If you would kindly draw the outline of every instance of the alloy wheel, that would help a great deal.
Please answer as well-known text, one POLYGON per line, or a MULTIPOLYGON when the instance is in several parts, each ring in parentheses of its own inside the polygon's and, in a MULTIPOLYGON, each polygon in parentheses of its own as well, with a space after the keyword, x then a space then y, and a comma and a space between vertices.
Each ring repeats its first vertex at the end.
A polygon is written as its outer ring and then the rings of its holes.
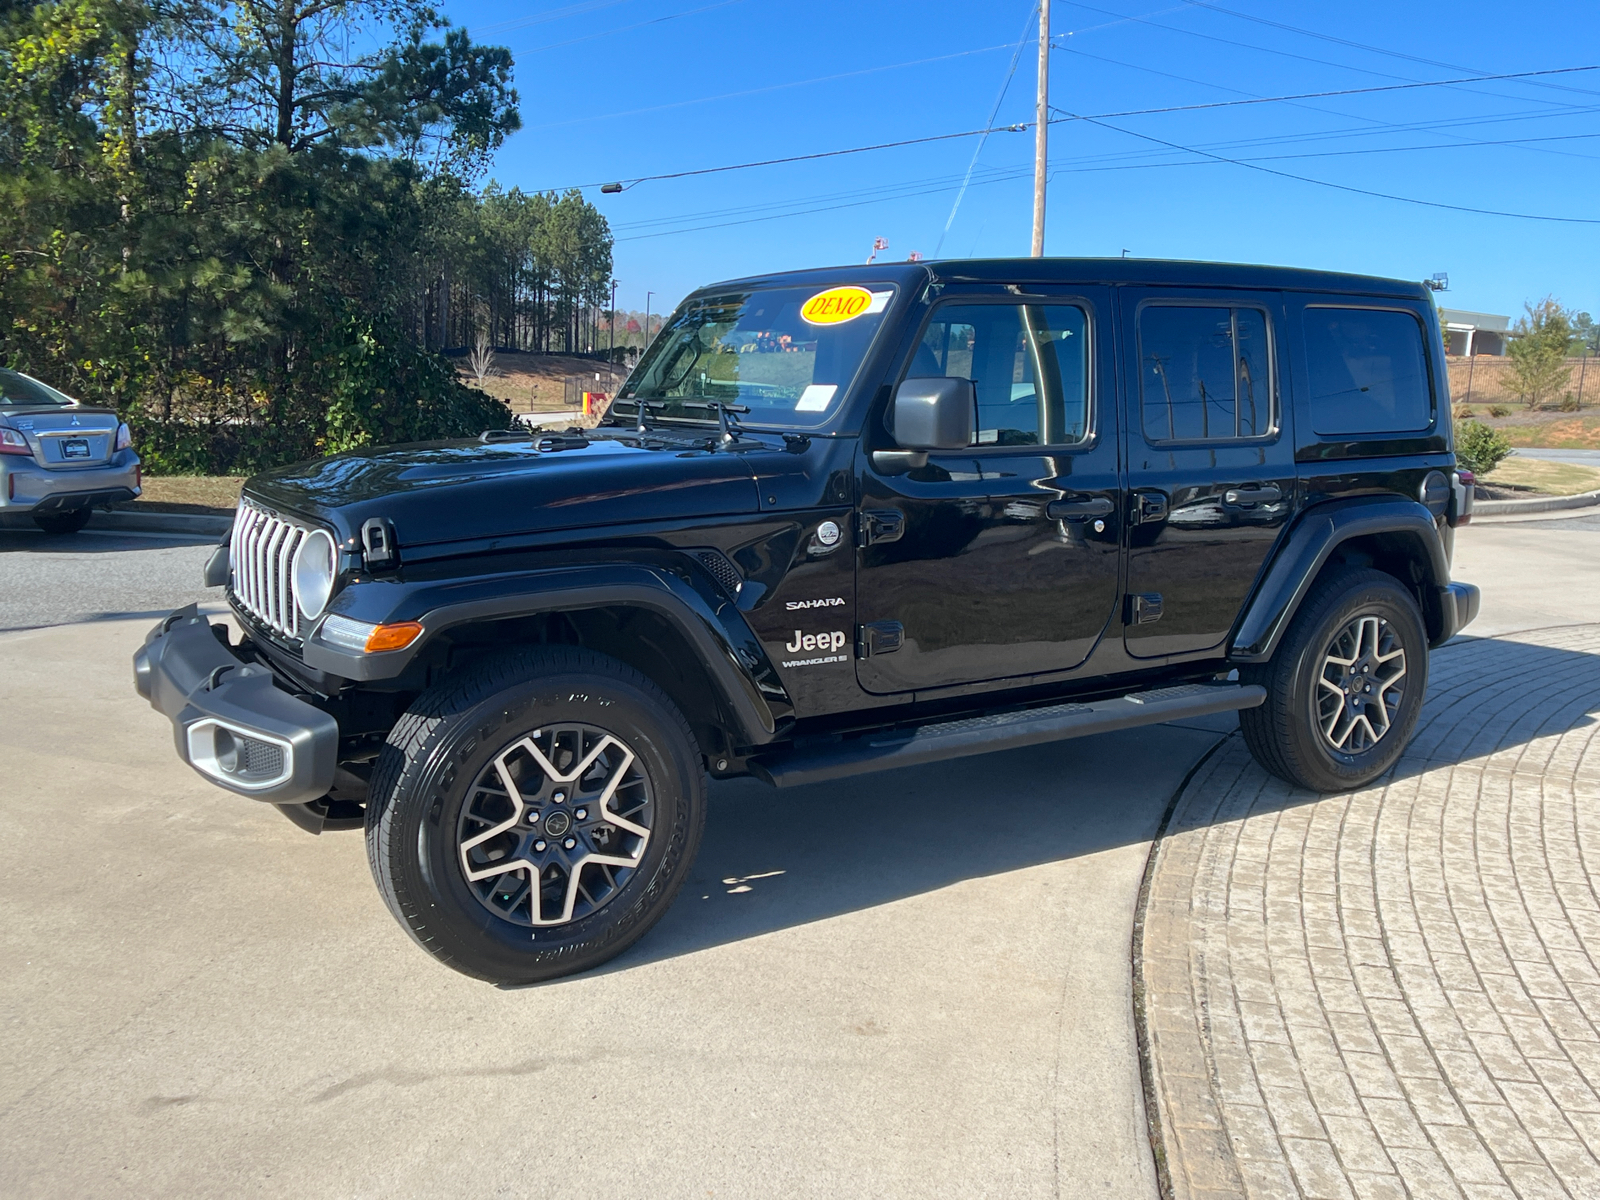
POLYGON ((457 833, 460 861, 466 881, 481 905, 501 919, 531 927, 560 926, 593 914, 615 898, 638 866, 651 837, 654 807, 649 781, 632 749, 618 736, 592 725, 574 722, 548 725, 517 739, 491 759, 476 779, 461 810, 457 833))
POLYGON ((1317 722, 1326 746, 1342 754, 1359 754, 1372 748, 1388 734, 1401 705, 1406 674, 1405 650, 1391 623, 1376 616, 1365 615, 1352 618, 1335 634, 1326 650, 1316 685, 1317 722))

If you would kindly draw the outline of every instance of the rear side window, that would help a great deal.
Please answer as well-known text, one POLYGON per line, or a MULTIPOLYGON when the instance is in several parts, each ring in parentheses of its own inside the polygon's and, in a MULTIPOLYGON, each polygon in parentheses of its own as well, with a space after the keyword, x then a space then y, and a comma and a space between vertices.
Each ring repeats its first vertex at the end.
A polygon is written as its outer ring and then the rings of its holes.
POLYGON ((1272 430, 1271 354, 1266 313, 1254 308, 1155 304, 1144 307, 1139 313, 1143 430, 1150 442, 1238 440, 1263 436, 1272 430))
POLYGON ((937 309, 916 351, 907 377, 954 377, 971 379, 975 384, 976 404, 973 445, 1071 445, 1087 438, 1089 415, 1088 315, 1082 307, 1063 304, 952 304, 937 309))
POLYGON ((1332 307, 1307 307, 1304 318, 1313 430, 1320 435, 1378 434, 1422 431, 1432 426, 1432 397, 1421 323, 1410 312, 1332 307))

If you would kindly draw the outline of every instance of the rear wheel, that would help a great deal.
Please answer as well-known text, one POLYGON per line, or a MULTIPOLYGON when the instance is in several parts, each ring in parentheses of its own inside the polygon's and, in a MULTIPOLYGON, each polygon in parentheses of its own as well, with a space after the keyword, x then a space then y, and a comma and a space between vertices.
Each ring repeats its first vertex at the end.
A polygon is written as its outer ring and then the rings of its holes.
POLYGON ((1323 793, 1360 787, 1388 770, 1402 753, 1414 730, 1428 680, 1428 649, 1425 625, 1414 598, 1391 576, 1375 570, 1351 568, 1328 576, 1302 606, 1270 663, 1241 671, 1243 681, 1262 684, 1269 692, 1263 705, 1240 712, 1240 723, 1247 746, 1263 767, 1292 784, 1323 793))
POLYGON ((34 523, 46 534, 57 535, 73 534, 83 529, 89 522, 92 512, 88 507, 76 509, 33 514, 34 523))
POLYGON ((369 856, 376 881, 393 914, 422 947, 458 971, 497 983, 530 983, 581 971, 611 959, 643 935, 668 908, 692 865, 704 822, 706 775, 691 733, 681 714, 650 680, 622 664, 589 651, 561 647, 511 654, 424 694, 392 731, 374 773, 365 814, 369 856))

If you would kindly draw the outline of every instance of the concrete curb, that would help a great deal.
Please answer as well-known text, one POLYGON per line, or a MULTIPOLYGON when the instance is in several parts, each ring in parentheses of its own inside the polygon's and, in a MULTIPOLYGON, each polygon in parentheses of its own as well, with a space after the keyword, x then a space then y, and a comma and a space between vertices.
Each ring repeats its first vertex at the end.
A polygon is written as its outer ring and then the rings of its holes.
POLYGON ((1475 501, 1472 511, 1473 517, 1537 513, 1590 507, 1600 505, 1600 490, 1572 496, 1523 500, 1475 501))
POLYGON ((167 533, 219 538, 228 533, 232 526, 232 517, 180 513, 117 510, 110 512, 96 512, 90 521, 88 528, 111 532, 144 532, 167 533))

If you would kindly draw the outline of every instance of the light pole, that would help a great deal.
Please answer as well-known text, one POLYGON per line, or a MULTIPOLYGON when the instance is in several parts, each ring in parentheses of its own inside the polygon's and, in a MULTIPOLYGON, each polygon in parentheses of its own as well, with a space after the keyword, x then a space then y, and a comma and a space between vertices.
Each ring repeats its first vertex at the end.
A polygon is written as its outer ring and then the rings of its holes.
POLYGON ((609 391, 615 393, 614 373, 615 357, 614 359, 615 345, 616 291, 620 282, 613 277, 611 284, 610 324, 608 358, 609 391))

